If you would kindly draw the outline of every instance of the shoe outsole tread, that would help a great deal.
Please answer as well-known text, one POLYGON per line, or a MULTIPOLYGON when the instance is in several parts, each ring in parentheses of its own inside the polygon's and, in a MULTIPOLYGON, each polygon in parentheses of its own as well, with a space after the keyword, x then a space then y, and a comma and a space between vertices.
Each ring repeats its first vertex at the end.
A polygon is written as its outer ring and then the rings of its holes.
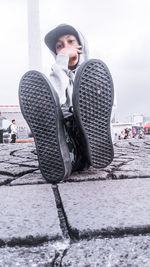
POLYGON ((77 72, 74 84, 73 103, 74 112, 75 118, 80 129, 81 135, 85 136, 85 146, 87 146, 87 153, 89 157, 90 164, 97 168, 101 168, 105 167, 110 164, 113 159, 114 154, 112 140, 111 141, 110 121, 111 113, 113 102, 114 92, 112 79, 109 71, 107 67, 101 60, 96 59, 92 59, 82 64, 77 72))
POLYGON ((58 132, 57 109, 56 103, 53 94, 49 88, 49 84, 44 76, 40 73, 36 71, 28 71, 22 78, 20 82, 19 91, 19 96, 21 111, 31 130, 35 141, 39 163, 39 167, 43 175, 48 181, 53 182, 58 182, 64 178, 65 172, 65 168, 59 144, 58 132))

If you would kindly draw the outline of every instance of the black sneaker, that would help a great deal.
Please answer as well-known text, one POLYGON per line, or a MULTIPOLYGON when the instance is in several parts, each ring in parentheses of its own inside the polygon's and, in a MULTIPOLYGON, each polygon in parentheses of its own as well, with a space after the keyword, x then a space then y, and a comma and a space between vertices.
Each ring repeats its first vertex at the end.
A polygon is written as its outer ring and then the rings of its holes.
POLYGON ((76 74, 74 83, 73 98, 73 106, 75 119, 80 132, 81 137, 83 145, 85 148, 85 154, 88 156, 89 164, 96 168, 101 168, 105 167, 111 163, 113 159, 114 154, 112 141, 111 136, 110 124, 110 120, 114 94, 113 83, 110 72, 105 64, 101 61, 97 59, 92 59, 83 63, 79 68, 76 74))
POLYGON ((22 113, 30 128, 34 138, 39 162, 39 167, 44 177, 50 182, 54 183, 58 182, 67 177, 71 174, 71 164, 68 147, 66 143, 63 122, 63 117, 61 109, 59 104, 59 100, 57 95, 52 86, 48 80, 44 75, 37 71, 30 71, 25 73, 20 82, 19 89, 19 97, 20 105, 22 113))

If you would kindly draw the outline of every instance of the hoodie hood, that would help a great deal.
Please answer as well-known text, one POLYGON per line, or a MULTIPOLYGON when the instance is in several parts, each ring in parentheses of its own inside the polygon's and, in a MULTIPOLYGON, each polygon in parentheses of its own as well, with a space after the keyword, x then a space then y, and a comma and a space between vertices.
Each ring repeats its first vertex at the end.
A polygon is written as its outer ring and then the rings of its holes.
POLYGON ((46 34, 45 38, 45 42, 48 47, 50 50, 53 56, 56 57, 56 55, 55 46, 58 39, 60 37, 67 34, 74 35, 77 39, 80 45, 82 46, 83 54, 80 54, 79 58, 79 62, 78 62, 77 66, 81 65, 83 61, 88 60, 88 54, 89 56, 88 50, 88 46, 86 41, 84 37, 81 32, 76 29, 70 25, 65 24, 61 24, 46 34))

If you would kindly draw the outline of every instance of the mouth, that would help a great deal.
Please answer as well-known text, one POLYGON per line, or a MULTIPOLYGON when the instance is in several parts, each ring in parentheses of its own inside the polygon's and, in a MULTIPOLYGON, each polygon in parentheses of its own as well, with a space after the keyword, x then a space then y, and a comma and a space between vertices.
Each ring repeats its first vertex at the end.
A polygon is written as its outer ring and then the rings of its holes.
POLYGON ((77 64, 79 59, 79 55, 76 55, 76 56, 69 59, 69 64, 67 65, 72 66, 73 66, 77 64))

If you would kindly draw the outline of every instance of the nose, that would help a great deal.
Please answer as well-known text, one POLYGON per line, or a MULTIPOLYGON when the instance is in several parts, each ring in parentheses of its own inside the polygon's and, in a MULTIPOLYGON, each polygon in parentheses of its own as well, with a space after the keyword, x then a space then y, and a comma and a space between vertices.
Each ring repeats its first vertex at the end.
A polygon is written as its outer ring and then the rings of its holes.
POLYGON ((66 41, 65 42, 64 40, 63 45, 65 49, 68 45, 68 42, 66 41))

